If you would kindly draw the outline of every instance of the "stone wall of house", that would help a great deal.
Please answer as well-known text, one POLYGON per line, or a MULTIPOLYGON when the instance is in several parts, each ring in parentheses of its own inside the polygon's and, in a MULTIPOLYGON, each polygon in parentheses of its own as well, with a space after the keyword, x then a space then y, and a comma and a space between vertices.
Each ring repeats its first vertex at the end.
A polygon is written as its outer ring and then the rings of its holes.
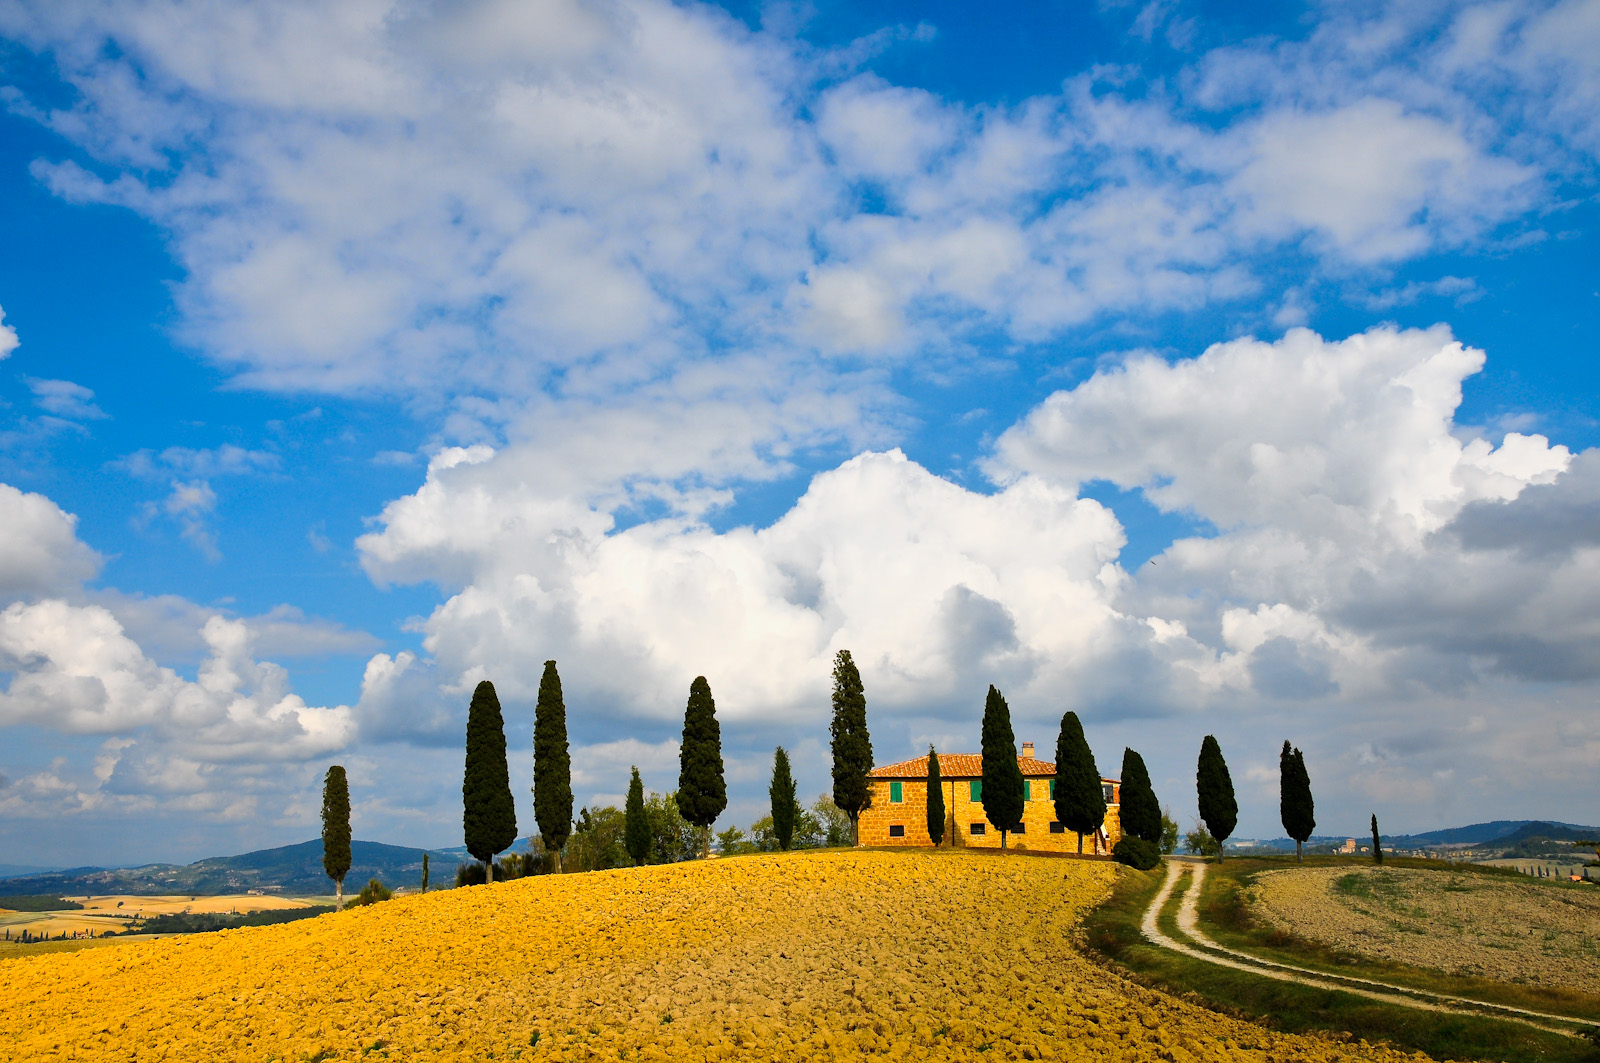
MULTIPOLYGON (((859 839, 862 846, 931 846, 926 824, 927 788, 926 780, 893 780, 901 783, 902 801, 891 802, 890 779, 872 779, 872 806, 859 815, 859 839), (890 828, 897 825, 904 827, 903 837, 892 837, 890 828)), ((944 843, 965 847, 1000 848, 1001 834, 985 818, 982 803, 970 800, 970 779, 944 779, 943 784, 947 818, 944 843), (982 824, 982 833, 974 833, 974 826, 982 824)), ((1078 852, 1078 836, 1072 832, 1052 833, 1049 826, 1055 819, 1054 803, 1049 797, 1049 778, 1027 779, 1029 792, 1024 802, 1023 833, 1008 835, 1008 847, 1054 852, 1078 852)), ((1090 835, 1083 838, 1083 853, 1105 855, 1120 837, 1119 805, 1109 805, 1103 830, 1107 840, 1103 845, 1090 835)))

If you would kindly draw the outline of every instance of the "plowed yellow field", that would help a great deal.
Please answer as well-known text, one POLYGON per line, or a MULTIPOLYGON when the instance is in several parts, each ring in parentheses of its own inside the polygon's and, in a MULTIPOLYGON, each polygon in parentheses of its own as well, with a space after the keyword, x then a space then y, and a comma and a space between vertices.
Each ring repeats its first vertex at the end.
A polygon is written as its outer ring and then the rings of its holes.
POLYGON ((1085 908, 1104 896, 1115 872, 1109 864, 954 852, 787 854, 537 879, 429 894, 289 924, 27 959, 0 965, 0 1000, 6 1001, 0 1057, 28 1060, 480 1060, 815 1060, 848 1059, 1293 1060, 1400 1059, 1397 1053, 1270 1033, 1135 986, 1084 959, 1072 945, 1074 928, 1085 908))

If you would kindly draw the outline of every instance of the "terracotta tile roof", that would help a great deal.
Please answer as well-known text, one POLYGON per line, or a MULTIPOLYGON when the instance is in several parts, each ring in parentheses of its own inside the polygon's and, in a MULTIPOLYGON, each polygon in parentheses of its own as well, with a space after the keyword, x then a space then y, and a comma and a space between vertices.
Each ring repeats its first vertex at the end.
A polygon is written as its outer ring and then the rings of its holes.
MULTIPOLYGON (((938 754, 941 777, 949 779, 982 778, 982 757, 978 754, 938 754)), ((872 778, 905 779, 926 779, 928 771, 928 756, 922 756, 914 759, 875 768, 868 775, 872 778)), ((1018 756, 1019 769, 1025 778, 1054 777, 1056 770, 1055 763, 1018 756)), ((1102 781, 1120 785, 1120 780, 1104 779, 1102 781)))

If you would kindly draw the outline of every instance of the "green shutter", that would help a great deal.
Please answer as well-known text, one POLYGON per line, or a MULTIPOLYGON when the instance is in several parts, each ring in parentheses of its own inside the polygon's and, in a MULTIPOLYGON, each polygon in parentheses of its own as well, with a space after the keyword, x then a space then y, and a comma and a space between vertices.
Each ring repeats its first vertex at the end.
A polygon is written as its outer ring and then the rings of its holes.
POLYGON ((1023 797, 1024 801, 1031 800, 1031 780, 1026 780, 1025 778, 1023 788, 1023 797))
POLYGON ((1054 801, 1056 788, 1056 780, 1052 779, 1049 782, 1049 798, 1054 801))
POLYGON ((901 803, 903 798, 902 791, 902 782, 893 780, 890 784, 890 799, 891 803, 901 803))
POLYGON ((982 783, 981 779, 975 779, 970 782, 970 800, 976 802, 981 802, 982 783))

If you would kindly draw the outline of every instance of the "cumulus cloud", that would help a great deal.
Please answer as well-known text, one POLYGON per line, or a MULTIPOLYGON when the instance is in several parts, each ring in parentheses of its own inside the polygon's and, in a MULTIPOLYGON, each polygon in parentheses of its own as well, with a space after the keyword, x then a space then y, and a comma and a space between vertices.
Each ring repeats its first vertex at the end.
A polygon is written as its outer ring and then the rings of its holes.
POLYGON ((24 492, 6 484, 0 484, 0 525, 8 530, 0 540, 0 595, 8 599, 30 594, 48 594, 76 587, 97 574, 101 565, 101 557, 76 537, 76 516, 65 512, 43 495, 24 492))
POLYGON ((52 415, 74 421, 105 419, 108 415, 93 402, 94 392, 88 388, 70 381, 32 378, 28 378, 27 383, 35 398, 35 403, 43 410, 52 415))

